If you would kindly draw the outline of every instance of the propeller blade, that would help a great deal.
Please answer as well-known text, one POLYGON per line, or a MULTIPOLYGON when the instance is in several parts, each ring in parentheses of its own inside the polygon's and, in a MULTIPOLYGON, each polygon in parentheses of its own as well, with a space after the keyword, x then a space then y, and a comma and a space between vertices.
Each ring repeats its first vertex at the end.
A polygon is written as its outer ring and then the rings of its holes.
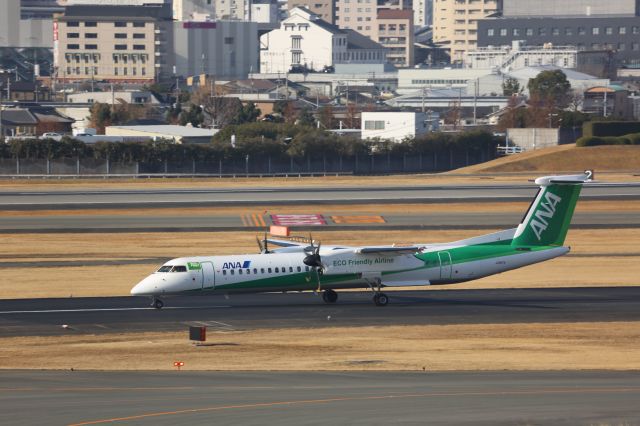
POLYGON ((267 232, 265 232, 264 237, 264 253, 269 253, 268 249, 267 232))
POLYGON ((256 236, 256 241, 259 247, 260 253, 264 253, 264 249, 261 241, 260 240, 258 236, 256 236))

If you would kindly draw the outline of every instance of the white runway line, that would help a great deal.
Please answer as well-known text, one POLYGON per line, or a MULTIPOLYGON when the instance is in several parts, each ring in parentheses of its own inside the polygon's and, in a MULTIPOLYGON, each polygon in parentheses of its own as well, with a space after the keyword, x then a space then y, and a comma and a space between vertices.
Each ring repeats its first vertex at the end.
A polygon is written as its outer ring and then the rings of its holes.
MULTIPOLYGON (((132 308, 102 308, 80 309, 70 309, 48 310, 34 310, 12 311, 0 311, 0 314, 16 314, 39 313, 63 313, 86 312, 97 312, 120 311, 152 310, 158 310, 153 307, 134 307, 132 308)), ((165 307, 161 310, 182 309, 193 309, 232 308, 228 305, 222 305, 218 306, 184 307, 165 307)))

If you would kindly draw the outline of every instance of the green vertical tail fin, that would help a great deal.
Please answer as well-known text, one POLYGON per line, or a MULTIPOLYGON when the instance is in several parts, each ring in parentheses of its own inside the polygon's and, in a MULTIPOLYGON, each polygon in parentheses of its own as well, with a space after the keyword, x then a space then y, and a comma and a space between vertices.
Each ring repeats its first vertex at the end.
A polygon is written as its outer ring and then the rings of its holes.
POLYGON ((537 195, 516 231, 512 242, 512 246, 559 246, 563 245, 583 183, 591 180, 593 174, 590 170, 580 175, 553 176, 537 178, 535 182, 541 187, 537 195))

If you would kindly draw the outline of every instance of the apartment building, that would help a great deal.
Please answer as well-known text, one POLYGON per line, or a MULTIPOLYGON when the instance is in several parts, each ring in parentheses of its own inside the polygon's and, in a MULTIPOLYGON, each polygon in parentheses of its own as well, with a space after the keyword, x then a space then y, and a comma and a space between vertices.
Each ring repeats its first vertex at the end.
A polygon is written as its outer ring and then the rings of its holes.
POLYGON ((335 14, 336 10, 336 4, 335 0, 288 0, 287 5, 288 11, 296 7, 303 7, 320 16, 321 19, 331 24, 336 24, 336 18, 335 14))
POLYGON ((412 0, 336 0, 336 24, 341 28, 354 30, 374 40, 377 39, 378 24, 377 23, 378 12, 381 10, 411 10, 412 6, 412 0))
POLYGON ((377 20, 378 26, 376 36, 376 40, 387 49, 387 60, 391 63, 398 67, 408 67, 414 65, 414 50, 413 11, 409 9, 402 10, 384 9, 378 11, 377 20))
POLYGON ((57 16, 54 21, 54 63, 59 79, 70 81, 91 79, 118 82, 131 82, 140 83, 151 82, 170 77, 172 66, 170 60, 173 52, 172 19, 172 11, 171 4, 152 4, 141 6, 119 6, 79 5, 67 6, 63 15, 57 16))
POLYGON ((431 26, 433 21, 433 0, 413 0, 412 8, 414 12, 414 26, 417 28, 421 28, 427 26, 431 26))
POLYGON ((215 14, 216 20, 249 20, 250 8, 250 0, 215 0, 215 14))
POLYGON ((476 49, 477 43, 477 26, 478 20, 494 14, 500 10, 499 0, 433 0, 433 41, 448 46, 452 63, 463 63, 465 52, 476 49))

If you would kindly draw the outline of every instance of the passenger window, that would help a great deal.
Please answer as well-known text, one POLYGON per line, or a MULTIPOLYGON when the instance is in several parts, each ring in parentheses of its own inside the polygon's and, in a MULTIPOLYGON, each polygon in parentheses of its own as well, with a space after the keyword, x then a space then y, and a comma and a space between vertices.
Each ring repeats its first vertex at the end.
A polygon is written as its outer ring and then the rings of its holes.
POLYGON ((250 274, 251 272, 250 268, 249 270, 248 268, 246 271, 246 274, 250 274))
POLYGON ((257 272, 257 268, 254 268, 253 271, 254 275, 255 274, 259 273, 257 272))
POLYGON ((234 271, 232 268, 230 271, 231 275, 234 275, 234 271))
POLYGON ((282 269, 282 273, 286 273, 286 267, 282 267, 281 271, 282 269))
POLYGON ((275 269, 275 273, 279 273, 279 269, 277 266, 275 269))
POLYGON ((305 271, 308 272, 309 272, 310 269, 309 266, 305 266, 305 271))
POLYGON ((262 269, 260 270, 263 275, 265 273, 265 269, 264 268, 260 268, 262 269))
POLYGON ((227 270, 223 270, 223 275, 227 275, 227 270))
POLYGON ((289 267, 289 272, 293 272, 293 267, 289 267))
POLYGON ((243 274, 243 270, 241 269, 239 269, 239 275, 242 275, 243 274))
POLYGON ((299 266, 297 266, 297 272, 301 272, 301 267, 299 266))
POLYGON ((268 273, 272 273, 272 268, 268 268, 268 273))

